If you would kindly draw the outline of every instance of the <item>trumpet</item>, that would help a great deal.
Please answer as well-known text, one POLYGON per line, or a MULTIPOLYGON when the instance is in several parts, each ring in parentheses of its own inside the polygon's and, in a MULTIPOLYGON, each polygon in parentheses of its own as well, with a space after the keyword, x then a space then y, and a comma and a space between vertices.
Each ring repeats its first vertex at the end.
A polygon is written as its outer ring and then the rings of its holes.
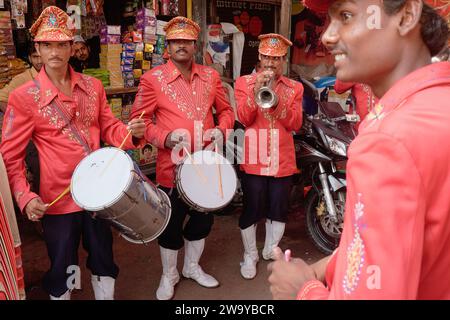
POLYGON ((271 88, 273 83, 274 77, 272 77, 267 84, 266 84, 259 89, 255 96, 255 103, 260 107, 263 109, 269 109, 278 104, 278 97, 276 93, 271 88))

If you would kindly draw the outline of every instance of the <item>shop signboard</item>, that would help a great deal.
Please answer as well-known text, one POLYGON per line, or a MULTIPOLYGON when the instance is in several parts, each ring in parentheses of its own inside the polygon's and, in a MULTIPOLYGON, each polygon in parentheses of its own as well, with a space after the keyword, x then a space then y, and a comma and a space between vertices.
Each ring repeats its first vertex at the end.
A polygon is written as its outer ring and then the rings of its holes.
POLYGON ((258 36, 262 34, 275 32, 275 6, 271 4, 248 1, 226 1, 216 0, 216 14, 219 18, 219 22, 226 22, 233 23, 237 28, 243 32, 245 36, 245 40, 242 59, 241 75, 251 74, 258 60, 258 49, 259 43, 258 36))

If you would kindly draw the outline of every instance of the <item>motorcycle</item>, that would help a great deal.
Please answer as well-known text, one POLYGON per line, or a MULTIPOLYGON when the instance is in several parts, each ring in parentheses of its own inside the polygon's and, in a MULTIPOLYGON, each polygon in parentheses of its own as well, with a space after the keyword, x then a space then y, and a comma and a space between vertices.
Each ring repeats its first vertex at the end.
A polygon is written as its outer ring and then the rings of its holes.
POLYGON ((345 166, 347 159, 347 149, 356 135, 351 119, 347 116, 339 103, 327 101, 326 91, 320 94, 315 86, 306 80, 302 80, 305 90, 304 95, 317 104, 317 113, 313 115, 304 113, 304 120, 301 130, 294 135, 297 165, 301 172, 297 178, 300 185, 309 189, 304 202, 306 221, 306 229, 307 233, 317 248, 327 254, 332 253, 339 243, 343 228, 346 196, 346 181, 345 166))

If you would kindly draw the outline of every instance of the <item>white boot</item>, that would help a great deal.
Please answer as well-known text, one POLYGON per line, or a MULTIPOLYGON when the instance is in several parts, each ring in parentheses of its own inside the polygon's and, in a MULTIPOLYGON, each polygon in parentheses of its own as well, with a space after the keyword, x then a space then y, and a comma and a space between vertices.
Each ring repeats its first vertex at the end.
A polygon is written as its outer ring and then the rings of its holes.
POLYGON ((69 290, 68 289, 65 293, 58 297, 57 297, 50 295, 50 300, 71 300, 71 291, 69 290))
POLYGON ((266 219, 265 226, 265 242, 264 247, 262 252, 262 256, 264 260, 268 260, 272 259, 270 257, 272 242, 272 221, 268 219, 266 219))
POLYGON ((178 283, 180 278, 177 268, 177 260, 178 250, 173 250, 164 248, 160 246, 160 250, 163 272, 158 289, 157 288, 156 296, 158 300, 169 300, 173 297, 174 293, 174 286, 178 283))
POLYGON ((256 266, 259 260, 258 251, 256 245, 256 225, 253 225, 245 229, 241 229, 241 234, 244 247, 244 260, 241 264, 240 272, 242 276, 246 279, 253 279, 256 275, 257 271, 256 266))
POLYGON ((267 219, 265 224, 266 228, 266 234, 265 243, 262 255, 265 260, 269 260, 273 259, 273 248, 277 247, 283 236, 285 228, 285 223, 280 222, 267 219))
POLYGON ((190 241, 185 240, 185 255, 184 264, 182 272, 183 276, 194 280, 202 286, 209 288, 213 288, 219 286, 219 282, 215 278, 210 275, 205 273, 199 265, 199 261, 203 251, 205 243, 205 239, 200 239, 202 240, 190 241))
POLYGON ((115 279, 111 277, 107 276, 103 276, 91 275, 91 281, 94 292, 95 298, 97 300, 114 300, 115 279))

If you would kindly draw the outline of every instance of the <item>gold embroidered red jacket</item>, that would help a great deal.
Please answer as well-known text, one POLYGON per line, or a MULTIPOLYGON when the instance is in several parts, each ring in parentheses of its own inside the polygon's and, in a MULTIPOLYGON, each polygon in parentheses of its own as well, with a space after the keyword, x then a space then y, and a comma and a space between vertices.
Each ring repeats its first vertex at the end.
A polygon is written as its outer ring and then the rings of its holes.
POLYGON ((245 154, 241 167, 247 174, 281 177, 290 176, 298 171, 296 164, 294 144, 292 132, 300 129, 302 122, 302 111, 303 85, 282 75, 275 84, 275 91, 280 101, 274 110, 262 111, 256 104, 254 98, 254 89, 256 81, 256 73, 238 78, 235 85, 235 93, 239 120, 246 128, 244 148, 245 154))
POLYGON ((343 232, 338 250, 327 266, 327 286, 316 280, 307 282, 298 294, 299 299, 450 299, 450 282, 446 281, 450 264, 450 151, 449 141, 450 133, 450 62, 441 62, 424 67, 411 73, 396 83, 381 99, 377 105, 361 124, 359 134, 350 146, 347 173, 347 199, 343 232))
MULTIPOLYGON (((72 97, 66 96, 53 85, 43 67, 36 78, 39 88, 34 81, 30 81, 13 91, 10 95, 3 125, 3 138, 0 148, 7 170, 12 192, 22 212, 28 202, 38 196, 32 192, 26 179, 24 166, 25 150, 29 140, 33 140, 39 153, 40 163, 40 196, 45 203, 51 203, 70 183, 73 171, 79 162, 90 152, 99 148, 101 140, 111 145, 119 146, 127 134, 126 125, 115 118, 108 105, 104 88, 100 81, 94 78, 77 73, 69 66, 72 83, 72 97)), ((69 193, 47 210, 47 214, 62 214, 76 212, 81 210, 74 202, 69 193)), ((125 144, 125 148, 134 148, 131 135, 125 144)))
POLYGON ((191 138, 191 152, 195 146, 201 147, 202 142, 194 144, 194 140, 200 139, 205 131, 215 127, 212 111, 215 107, 218 123, 217 127, 225 134, 227 129, 231 129, 234 124, 234 113, 226 96, 218 73, 212 68, 193 63, 192 66, 190 83, 184 80, 182 75, 170 59, 165 65, 159 66, 147 72, 141 78, 139 87, 132 110, 131 118, 136 118, 145 110, 144 118, 147 126, 145 134, 145 139, 158 148, 158 154, 156 164, 156 180, 162 186, 170 188, 174 186, 174 171, 175 165, 171 157, 171 150, 164 147, 167 135, 174 130, 183 128, 189 131, 191 138), (201 130, 194 131, 194 126, 196 122, 202 126, 201 130))

